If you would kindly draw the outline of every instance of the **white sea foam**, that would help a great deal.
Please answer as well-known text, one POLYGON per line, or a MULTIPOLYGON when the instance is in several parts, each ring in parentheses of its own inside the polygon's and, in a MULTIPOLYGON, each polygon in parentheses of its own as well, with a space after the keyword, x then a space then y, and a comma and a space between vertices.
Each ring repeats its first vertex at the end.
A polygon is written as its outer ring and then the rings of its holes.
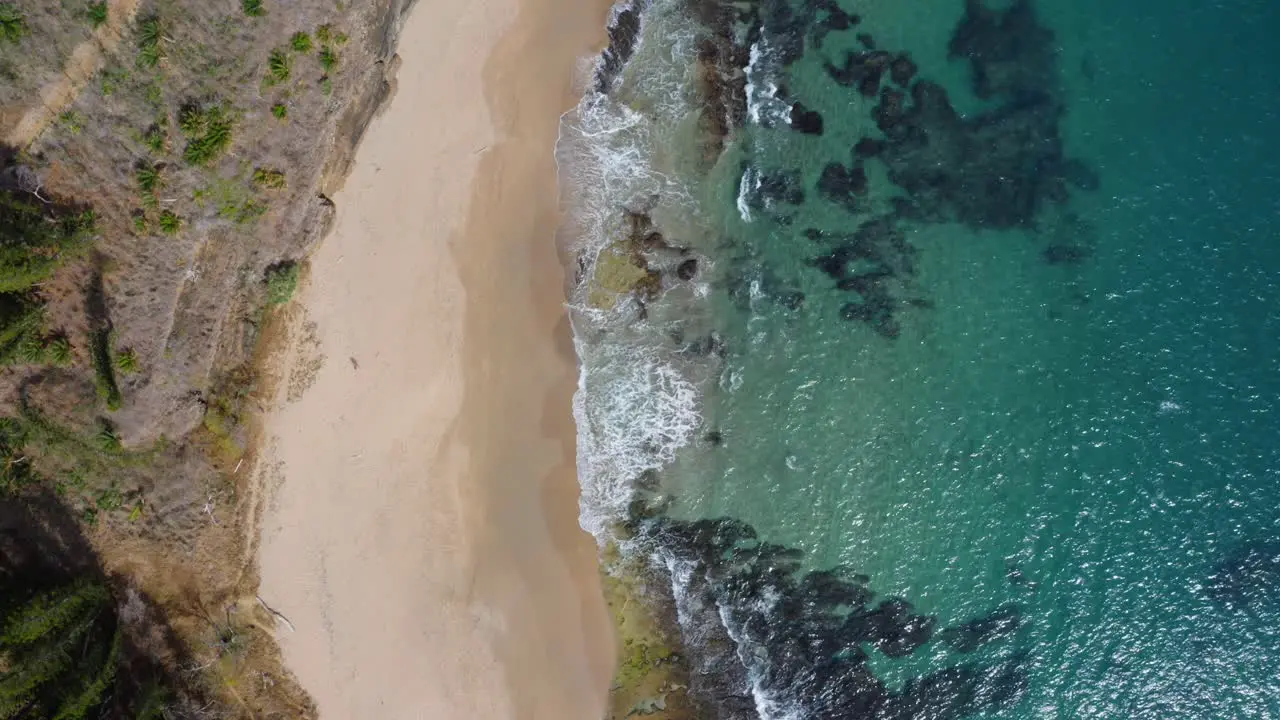
POLYGON ((739 660, 747 670, 747 675, 756 712, 762 720, 806 720, 802 712, 775 698, 763 687, 764 665, 769 662, 768 658, 740 633, 731 621, 728 609, 722 605, 718 605, 719 617, 729 636, 735 643, 739 660))
MULTIPOLYGON (((569 214, 563 243, 577 260, 581 278, 590 278, 601 252, 631 232, 623 209, 643 213, 680 207, 682 216, 698 217, 696 194, 676 172, 681 133, 696 110, 693 101, 695 34, 675 2, 656 0, 646 6, 634 56, 605 96, 589 89, 576 109, 564 117, 556 155, 569 214), (647 39, 656 33, 663 42, 650 44, 647 39)), ((576 283, 569 300, 580 374, 572 408, 578 428, 578 468, 581 487, 581 525, 601 540, 607 538, 611 523, 625 516, 641 475, 668 466, 696 435, 703 422, 696 365, 707 360, 676 354, 668 330, 652 318, 661 317, 666 298, 646 301, 648 320, 642 322, 629 301, 608 309, 589 302, 590 282, 576 283)), ((738 659, 746 669, 756 706, 763 720, 800 720, 762 689, 760 678, 768 660, 734 634, 723 609, 687 592, 695 565, 657 557, 671 572, 677 614, 688 643, 694 647, 709 627, 700 622, 724 622, 734 640, 738 659)), ((786 104, 776 98, 777 89, 763 69, 768 49, 762 46, 753 50, 755 116, 769 121, 788 120, 786 104)), ((759 188, 759 175, 749 169, 742 179, 737 208, 745 220, 750 220, 749 194, 759 188)), ((709 294, 704 282, 680 302, 698 302, 709 294)), ((701 374, 703 381, 720 373, 701 374)))
POLYGON ((773 66, 771 53, 766 39, 762 38, 751 46, 749 63, 745 71, 746 77, 746 97, 748 118, 752 123, 769 126, 780 122, 790 124, 790 106, 777 96, 779 88, 774 78, 776 70, 773 66))
POLYGON ((582 525, 598 537, 610 520, 621 516, 634 493, 633 482, 647 471, 659 469, 674 459, 677 451, 687 444, 701 423, 697 388, 674 366, 638 348, 621 345, 600 344, 589 348, 580 340, 576 341, 581 363, 578 390, 574 398, 574 413, 578 426, 578 469, 582 484, 582 525))
POLYGON ((736 200, 736 205, 739 215, 744 222, 752 222, 752 215, 748 201, 749 195, 760 187, 760 180, 758 172, 752 167, 748 166, 744 171, 739 184, 739 190, 736 200))
MULTIPOLYGON (((677 3, 659 0, 635 5, 644 8, 633 57, 605 95, 589 89, 575 110, 563 117, 556 155, 569 216, 562 242, 578 261, 582 277, 590 278, 601 252, 630 232, 624 210, 648 214, 659 202, 665 208, 695 205, 687 184, 659 162, 693 109, 691 100, 695 33, 688 23, 676 21, 677 3), (648 43, 653 33, 661 34, 662 43, 648 43)), ((569 300, 580 366, 579 385, 573 403, 578 429, 578 465, 581 487, 581 525, 602 539, 610 521, 621 517, 634 493, 633 483, 646 471, 661 469, 692 438, 701 421, 697 388, 664 350, 666 331, 637 321, 628 302, 608 309, 589 304, 590 282, 576 285, 569 300)), ((614 20, 624 6, 614 6, 614 20)))

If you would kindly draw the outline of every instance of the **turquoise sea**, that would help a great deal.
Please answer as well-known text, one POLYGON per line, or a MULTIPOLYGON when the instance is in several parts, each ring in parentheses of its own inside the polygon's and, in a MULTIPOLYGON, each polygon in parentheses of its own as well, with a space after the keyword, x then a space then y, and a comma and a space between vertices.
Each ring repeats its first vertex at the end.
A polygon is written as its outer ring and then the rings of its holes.
POLYGON ((559 151, 568 200, 579 210, 565 240, 581 259, 574 323, 583 370, 578 399, 584 526, 602 535, 625 525, 630 548, 670 576, 690 645, 716 648, 698 666, 717 676, 696 687, 727 718, 1280 718, 1280 82, 1280 4, 1267 0, 759 0, 735 3, 654 0, 616 9, 612 46, 578 112, 567 117, 559 151), (600 256, 624 246, 651 275, 647 289, 608 308, 588 296, 600 256))

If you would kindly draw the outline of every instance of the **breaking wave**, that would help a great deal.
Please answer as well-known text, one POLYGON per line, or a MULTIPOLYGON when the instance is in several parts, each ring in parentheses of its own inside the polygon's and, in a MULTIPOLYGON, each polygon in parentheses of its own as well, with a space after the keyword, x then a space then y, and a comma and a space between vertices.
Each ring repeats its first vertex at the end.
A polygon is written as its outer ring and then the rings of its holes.
MULTIPOLYGON (((573 408, 579 430, 578 467, 581 486, 581 524, 601 540, 607 526, 624 515, 638 478, 671 462, 701 424, 698 391, 685 363, 678 360, 660 321, 666 296, 643 303, 603 279, 638 216, 691 217, 698 214, 692 191, 664 152, 689 116, 694 33, 673 3, 637 1, 616 4, 610 16, 610 45, 591 70, 593 75, 579 105, 563 117, 556 153, 568 215, 560 244, 575 259, 576 273, 569 293, 571 318, 581 370, 573 408), (651 47, 646 38, 660 31, 662 47, 651 47)), ((674 318, 683 312, 673 306, 664 312, 674 318)))

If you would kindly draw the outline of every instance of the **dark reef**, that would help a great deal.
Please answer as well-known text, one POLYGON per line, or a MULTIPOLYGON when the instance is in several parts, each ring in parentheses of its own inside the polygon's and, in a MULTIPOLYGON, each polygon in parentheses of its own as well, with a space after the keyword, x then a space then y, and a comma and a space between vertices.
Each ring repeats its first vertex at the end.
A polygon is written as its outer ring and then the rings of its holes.
MULTIPOLYGON (((971 116, 960 116, 944 87, 924 77, 908 53, 879 47, 869 34, 856 35, 862 49, 824 56, 824 69, 839 91, 869 113, 877 128, 850 147, 848 156, 817 167, 742 168, 743 203, 772 223, 772 242, 784 243, 841 296, 839 315, 891 340, 903 333, 902 312, 931 306, 915 288, 918 250, 908 241, 908 229, 926 223, 956 223, 982 229, 1034 229, 1045 210, 1068 202, 1072 192, 1096 190, 1101 182, 1092 168, 1065 155, 1059 129, 1063 114, 1054 37, 1037 19, 1031 0, 1016 0, 1005 10, 992 10, 980 0, 964 0, 966 12, 949 42, 950 57, 971 66, 973 92, 992 108, 971 116), (849 217, 834 228, 791 226, 804 202, 831 202, 849 217), (899 191, 887 206, 874 204, 870 184, 883 176, 899 191)), ((723 719, 756 719, 755 692, 803 717, 860 720, 949 720, 1011 707, 1027 693, 1027 657, 1013 647, 1029 621, 1012 602, 945 628, 903 598, 882 596, 870 587, 870 579, 848 568, 806 569, 801 551, 761 540, 749 524, 729 518, 688 521, 667 517, 637 500, 624 531, 663 561, 676 592, 691 668, 691 690, 723 719), (950 665, 891 689, 871 668, 875 655, 890 659, 925 654, 950 665)), ((745 71, 753 44, 764 38, 774 66, 784 71, 806 52, 820 52, 832 32, 854 32, 861 20, 829 0, 794 3, 783 0, 690 0, 689 9, 706 30, 696 42, 704 166, 715 164, 733 133, 746 122, 745 71)), ((789 313, 825 303, 806 303, 803 281, 764 261, 758 248, 725 240, 735 254, 713 270, 741 309, 762 301, 789 313)), ((1229 605, 1274 601, 1280 550, 1265 544, 1225 558, 1208 585, 1209 596, 1229 605)), ((657 233, 646 215, 636 213, 629 241, 640 265, 650 271, 653 285, 692 281, 711 267, 657 233)), ((790 111, 790 131, 831 141, 838 118, 820 98, 790 98, 786 76, 774 78, 790 111)), ((598 82, 609 84, 635 49, 640 15, 618 14, 598 82)), ((1069 266, 1089 260, 1093 248, 1072 236, 1058 235, 1042 248, 1045 263, 1069 266)), ((715 333, 691 339, 672 336, 686 355, 726 355, 725 342, 715 333)), ((1026 593, 1036 587, 1012 564, 1007 579, 1026 593)), ((727 441, 714 429, 701 438, 710 449, 727 441)))
POLYGON ((938 636, 944 645, 965 654, 1010 637, 1022 623, 1016 606, 1002 606, 983 618, 935 633, 936 619, 916 612, 906 599, 879 596, 868 586, 869 578, 841 568, 803 572, 801 551, 760 540, 752 526, 732 518, 686 521, 648 514, 641 506, 632 516, 632 529, 641 541, 649 543, 668 559, 682 585, 684 623, 689 634, 722 639, 689 649, 695 654, 715 654, 717 663, 746 664, 747 674, 733 684, 702 677, 702 693, 712 692, 711 705, 736 708, 720 717, 754 717, 741 703, 749 694, 745 677, 755 678, 756 687, 772 702, 800 712, 803 717, 879 720, 906 720, 959 718, 1013 705, 1026 693, 1025 656, 1006 650, 984 663, 964 662, 908 682, 899 690, 890 690, 868 665, 873 651, 894 659, 917 653, 938 636))
POLYGON ((824 128, 823 118, 819 113, 798 102, 791 106, 790 115, 790 123, 793 129, 805 134, 822 135, 824 128))
POLYGON ((607 29, 609 44, 601 55, 601 62, 595 75, 595 91, 601 93, 608 92, 626 64, 633 54, 641 32, 641 5, 634 3, 619 12, 607 29))
MULTIPOLYGON (((880 134, 859 139, 851 151, 851 164, 825 164, 815 186, 818 194, 856 217, 874 211, 874 220, 862 220, 853 237, 811 262, 834 280, 836 289, 851 295, 840 311, 843 319, 863 322, 888 339, 899 335, 898 311, 925 304, 908 298, 914 263, 903 229, 913 224, 954 222, 976 229, 1036 229, 1044 209, 1068 202, 1072 190, 1093 191, 1101 184, 1096 172, 1083 162, 1065 156, 1059 129, 1063 112, 1054 34, 1038 20, 1031 0, 1017 0, 1004 10, 991 9, 981 0, 965 0, 965 14, 949 41, 949 57, 971 66, 973 94, 996 104, 992 109, 970 116, 960 116, 943 86, 919 76, 919 69, 908 53, 877 49, 872 37, 859 35, 864 50, 845 51, 839 61, 825 60, 825 71, 836 84, 875 101, 870 114, 880 134), (900 192, 885 213, 866 202, 870 182, 864 164, 879 161, 888 179, 900 192)), ((811 5, 808 15, 762 2, 763 31, 770 44, 786 47, 781 58, 783 68, 801 54, 805 34, 796 28, 806 20, 813 23, 825 5, 811 5)), ((1061 236, 1047 244, 1042 255, 1047 264, 1072 265, 1086 261, 1093 251, 1087 242, 1061 236)), ((822 132, 818 112, 797 101, 792 106, 793 127, 802 132, 822 132)), ((828 18, 819 35, 855 25, 828 18)), ((774 219, 785 226, 795 214, 775 215, 774 219)), ((788 198, 801 197, 801 190, 788 189, 788 198)), ((782 170, 772 177, 795 177, 782 170)), ((778 191, 761 189, 765 198, 778 191)), ((821 47, 810 37, 811 51, 821 47)))
POLYGON ((1234 547, 1217 562, 1205 586, 1206 595, 1216 603, 1229 610, 1258 610, 1276 607, 1280 602, 1280 540, 1262 539, 1239 544, 1234 547))
POLYGON ((857 212, 859 208, 857 197, 868 193, 868 180, 864 169, 860 164, 850 168, 837 163, 830 163, 825 166, 818 182, 818 190, 823 196, 853 212, 857 212))
POLYGON ((940 635, 940 640, 958 652, 970 653, 993 641, 1000 639, 1017 631, 1022 621, 1021 609, 1015 604, 1005 604, 989 614, 955 627, 946 628, 940 635))

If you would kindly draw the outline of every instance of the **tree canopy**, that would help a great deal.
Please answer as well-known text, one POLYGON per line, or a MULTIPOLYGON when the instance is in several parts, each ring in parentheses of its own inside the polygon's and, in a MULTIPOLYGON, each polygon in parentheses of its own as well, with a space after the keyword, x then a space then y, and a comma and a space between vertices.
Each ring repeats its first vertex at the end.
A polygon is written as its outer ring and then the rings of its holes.
POLYGON ((34 595, 0 591, 0 719, 35 718, 54 720, 79 720, 106 703, 114 686, 121 648, 121 635, 117 625, 110 593, 104 585, 92 580, 80 579, 34 595))
POLYGON ((0 190, 0 364, 41 361, 50 338, 43 336, 44 306, 36 291, 38 284, 49 278, 60 264, 73 254, 87 247, 95 226, 93 211, 41 203, 25 193, 11 190, 0 190))

